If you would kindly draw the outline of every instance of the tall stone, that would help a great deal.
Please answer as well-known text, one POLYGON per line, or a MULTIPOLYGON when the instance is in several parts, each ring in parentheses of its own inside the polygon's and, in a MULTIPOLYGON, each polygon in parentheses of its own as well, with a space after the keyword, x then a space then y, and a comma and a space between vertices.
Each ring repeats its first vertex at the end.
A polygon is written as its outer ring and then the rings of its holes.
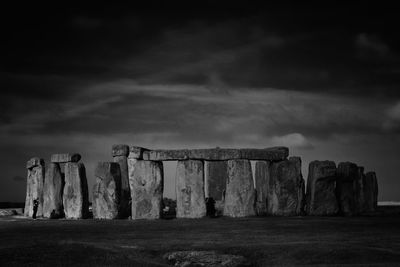
POLYGON ((215 209, 218 214, 222 214, 224 205, 224 201, 226 185, 226 181, 228 177, 228 172, 227 161, 204 161, 205 190, 205 197, 215 201, 215 209))
POLYGON ((366 202, 365 195, 365 191, 366 177, 364 173, 364 167, 358 167, 357 176, 355 180, 353 185, 355 193, 355 213, 358 214, 362 214, 366 212, 366 205, 365 200, 366 202))
POLYGON ((202 217, 206 215, 206 209, 204 187, 204 171, 203 162, 199 160, 185 160, 181 161, 178 161, 177 165, 176 178, 177 215, 177 218, 198 218, 202 217))
POLYGON ((129 175, 129 179, 132 202, 132 219, 156 219, 160 218, 162 214, 163 188, 163 164, 159 161, 146 161, 129 158, 128 161, 129 175))
POLYGON ((305 185, 301 172, 301 159, 298 157, 292 157, 287 160, 272 163, 271 170, 271 174, 269 186, 268 207, 268 213, 272 215, 288 216, 297 215, 301 215, 303 211, 305 196, 304 197, 305 185))
POLYGON ((57 163, 50 163, 47 169, 44 184, 43 196, 44 200, 43 207, 43 216, 46 218, 51 218, 53 219, 57 218, 61 218, 64 216, 63 203, 63 191, 65 182, 64 177, 61 171, 60 165, 57 163))
POLYGON ((32 217, 34 213, 34 201, 37 200, 38 204, 36 215, 37 217, 41 217, 43 214, 43 187, 45 175, 45 168, 43 159, 35 158, 30 159, 27 163, 27 186, 25 203, 24 216, 32 217))
POLYGON ((128 166, 127 158, 129 153, 129 146, 125 145, 113 145, 112 150, 113 161, 119 164, 121 177, 121 181, 120 204, 120 214, 121 218, 128 218, 131 214, 131 209, 130 200, 131 196, 129 183, 128 166))
POLYGON ((339 212, 343 215, 350 216, 356 214, 356 194, 354 185, 357 178, 359 174, 359 170, 357 165, 353 163, 349 162, 343 162, 338 164, 337 173, 336 193, 339 206, 339 212))
POLYGON ((92 204, 93 214, 93 218, 98 219, 116 219, 121 217, 121 209, 120 205, 121 193, 121 174, 120 167, 118 163, 110 162, 99 162, 95 169, 95 183, 93 189, 93 197, 92 204))
POLYGON ((224 213, 225 216, 236 217, 240 217, 253 216, 256 214, 255 209, 255 191, 251 167, 250 161, 242 159, 240 160, 228 160, 228 177, 226 187, 224 213))
POLYGON ((268 212, 268 197, 269 185, 271 166, 272 163, 269 161, 257 161, 255 164, 255 174, 256 196, 256 209, 257 215, 266 215, 268 212))
POLYGON ((65 184, 63 194, 63 202, 65 217, 68 219, 78 219, 87 218, 89 211, 88 188, 85 167, 83 163, 67 162, 65 165, 65 184))
POLYGON ((375 172, 367 172, 365 176, 365 185, 364 189, 365 203, 365 211, 368 212, 372 212, 376 211, 377 205, 377 195, 378 191, 377 180, 375 172))
POLYGON ((338 204, 335 191, 337 177, 336 174, 336 164, 332 161, 312 161, 309 165, 309 170, 307 182, 306 209, 307 215, 315 215, 319 216, 324 215, 332 215, 336 214, 339 210, 338 204))

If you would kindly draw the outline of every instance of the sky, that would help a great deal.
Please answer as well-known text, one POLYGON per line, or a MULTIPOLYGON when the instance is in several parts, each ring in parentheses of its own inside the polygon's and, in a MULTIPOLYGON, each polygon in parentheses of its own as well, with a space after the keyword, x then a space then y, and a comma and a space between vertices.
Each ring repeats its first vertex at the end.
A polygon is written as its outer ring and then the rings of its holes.
MULTIPOLYGON (((280 145, 289 147, 291 156, 301 156, 303 175, 307 179, 309 161, 316 160, 351 161, 377 173, 379 185, 379 201, 400 201, 400 178, 397 170, 400 160, 400 38, 397 27, 398 10, 381 2, 355 1, 351 4, 329 1, 292 4, 284 1, 279 4, 260 5, 251 1, 199 1, 189 3, 169 1, 146 1, 146 5, 58 7, 34 6, 3 6, 1 10, 0 95, 0 201, 24 201, 26 186, 26 161, 33 156, 43 157, 48 163, 52 153, 79 152, 86 166, 89 188, 93 186, 95 164, 100 161, 111 161, 111 145, 121 143, 154 149, 227 147, 232 148, 262 148, 280 145)), ((174 163, 167 163, 166 168, 166 196, 173 197, 174 163)))

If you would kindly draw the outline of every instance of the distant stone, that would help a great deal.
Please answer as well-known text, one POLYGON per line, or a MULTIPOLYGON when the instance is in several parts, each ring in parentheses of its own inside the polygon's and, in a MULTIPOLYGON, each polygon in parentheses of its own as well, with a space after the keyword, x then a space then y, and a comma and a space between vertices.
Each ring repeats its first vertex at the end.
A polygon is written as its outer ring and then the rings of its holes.
POLYGON ((198 218, 206 216, 206 208, 204 188, 204 173, 203 162, 198 160, 186 160, 182 161, 178 161, 177 165, 176 180, 177 213, 177 218, 198 218))
POLYGON ((24 216, 32 217, 34 213, 34 201, 37 200, 38 202, 36 216, 40 218, 43 214, 43 187, 45 175, 45 167, 40 163, 45 161, 41 159, 37 160, 40 164, 33 167, 28 168, 27 183, 26 196, 25 203, 24 216))
POLYGON ((126 158, 129 154, 129 146, 124 144, 114 144, 112 147, 112 155, 113 157, 118 156, 126 156, 126 158))
POLYGON ((137 160, 130 159, 128 160, 129 172, 129 179, 132 202, 132 219, 156 219, 160 218, 162 214, 163 180, 163 166, 162 162, 137 160))
POLYGON ((121 176, 121 183, 120 204, 120 214, 121 218, 128 218, 131 214, 131 209, 130 200, 131 196, 129 182, 128 168, 127 157, 125 156, 114 156, 113 159, 114 162, 119 164, 121 176))
POLYGON ((366 203, 366 211, 368 212, 372 212, 376 211, 377 207, 378 187, 377 179, 376 174, 375 172, 367 172, 366 175, 365 191, 366 203))
POLYGON ((214 206, 216 215, 222 215, 224 203, 224 198, 226 186, 226 182, 228 177, 227 161, 204 161, 205 193, 206 198, 210 198, 210 201, 215 200, 214 206))
POLYGON ((305 189, 304 180, 301 173, 301 159, 298 157, 292 157, 287 160, 276 162, 271 165, 271 173, 269 186, 268 207, 268 213, 272 215, 286 216, 301 215, 303 211, 305 199, 304 193, 305 189))
POLYGON ((78 219, 87 218, 89 211, 89 204, 88 187, 85 168, 84 163, 68 162, 65 165, 65 184, 63 194, 63 202, 65 217, 68 219, 78 219))
POLYGON ((27 161, 26 168, 29 169, 30 169, 37 166, 44 166, 45 164, 44 165, 44 160, 37 157, 34 157, 27 161))
POLYGON ((255 173, 256 195, 256 209, 257 215, 266 215, 268 212, 268 204, 267 206, 268 199, 269 185, 271 166, 272 163, 268 161, 257 161, 255 164, 255 173))
POLYGON ((62 173, 61 172, 60 165, 57 163, 50 163, 47 169, 44 184, 43 196, 44 200, 43 207, 43 217, 55 219, 64 217, 63 202, 63 192, 65 181, 62 173))
POLYGON ((312 161, 309 165, 309 172, 307 182, 306 209, 307 215, 315 215, 319 216, 324 215, 332 215, 336 214, 339 210, 338 203, 336 197, 335 187, 337 178, 336 173, 336 164, 332 161, 312 161))
POLYGON ((225 216, 236 217, 240 217, 253 216, 256 214, 255 209, 255 191, 251 167, 250 160, 228 160, 228 178, 226 186, 224 213, 225 216))
POLYGON ((130 146, 129 149, 129 158, 138 159, 143 159, 143 155, 144 151, 148 151, 148 149, 140 147, 134 146, 130 146))
POLYGON ((66 153, 64 154, 53 154, 51 157, 51 162, 54 163, 62 163, 73 162, 77 162, 81 159, 81 155, 77 153, 69 154, 71 153, 66 153))
POLYGON ((247 261, 244 257, 239 255, 223 254, 213 251, 176 251, 164 254, 164 259, 171 264, 175 266, 183 267, 196 266, 203 266, 216 267, 223 266, 228 267, 251 266, 250 262, 247 261))
POLYGON ((100 162, 96 165, 95 172, 95 183, 93 189, 93 198, 92 202, 93 218, 98 219, 115 219, 120 218, 120 209, 121 187, 121 175, 120 168, 118 163, 110 162, 100 162))
POLYGON ((355 194, 355 213, 358 214, 362 214, 366 212, 365 207, 366 209, 365 202, 365 189, 366 177, 364 173, 364 167, 358 167, 357 177, 354 181, 354 185, 353 183, 355 194))
POLYGON ((359 174, 359 170, 357 165, 353 163, 349 162, 340 162, 337 169, 337 174, 336 193, 339 206, 339 210, 342 215, 350 216, 356 214, 356 195, 355 188, 354 184, 357 179, 359 174))

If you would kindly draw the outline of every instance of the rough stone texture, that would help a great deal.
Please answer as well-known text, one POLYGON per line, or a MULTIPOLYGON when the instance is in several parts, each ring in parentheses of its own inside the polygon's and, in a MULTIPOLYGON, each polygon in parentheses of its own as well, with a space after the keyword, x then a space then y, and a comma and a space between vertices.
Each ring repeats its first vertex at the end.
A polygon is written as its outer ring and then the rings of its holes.
POLYGON ((255 209, 255 191, 251 167, 250 160, 228 160, 228 176, 225 196, 224 215, 232 217, 241 217, 252 216, 256 214, 255 209))
POLYGON ((221 254, 214 251, 177 251, 164 254, 164 259, 175 266, 187 267, 192 266, 209 266, 213 267, 222 266, 231 267, 248 266, 252 265, 244 257, 239 255, 221 254))
POLYGON ((222 214, 223 210, 224 202, 224 197, 226 186, 226 181, 228 177, 228 172, 227 161, 204 161, 205 190, 205 194, 206 198, 212 198, 215 202, 215 209, 218 214, 222 214))
POLYGON ((255 173, 256 195, 256 209, 257 215, 266 215, 268 212, 268 197, 269 185, 271 165, 271 162, 267 161, 257 161, 255 164, 255 173))
POLYGON ((309 165, 309 170, 307 182, 306 209, 307 215, 332 215, 336 214, 339 210, 335 189, 337 177, 336 174, 336 164, 332 161, 312 161, 309 165))
MULTIPOLYGON (((41 217, 43 214, 43 186, 45 175, 45 169, 44 165, 39 165, 28 169, 27 180, 27 185, 25 205, 24 214, 25 216, 32 217, 33 213, 33 206, 34 208, 33 202, 36 198, 39 202, 38 209, 36 215, 37 217, 41 217)), ((44 162, 41 158, 38 162, 44 162)))
POLYGON ((300 215, 303 211, 305 196, 304 197, 305 185, 301 172, 301 159, 298 157, 292 157, 287 160, 273 163, 271 167, 271 173, 269 186, 268 207, 268 213, 272 215, 289 216, 296 215, 300 215))
POLYGON ((129 153, 129 146, 124 144, 114 144, 112 147, 112 157, 119 156, 124 156, 128 157, 129 153))
POLYGON ((222 160, 239 159, 260 160, 279 161, 287 158, 288 154, 288 148, 284 147, 272 147, 274 148, 258 149, 223 149, 219 148, 211 149, 195 149, 187 150, 189 149, 177 150, 152 150, 143 152, 143 160, 155 160, 159 161, 178 160, 197 159, 202 160, 222 160))
POLYGON ((138 159, 143 159, 143 155, 144 151, 148 151, 148 149, 140 147, 134 146, 130 146, 129 151, 129 158, 138 159))
POLYGON ((197 218, 202 217, 206 215, 206 208, 204 188, 204 171, 203 162, 198 160, 187 160, 183 161, 178 161, 177 165, 176 180, 177 213, 177 218, 197 218))
POLYGON ((355 213, 357 214, 361 214, 365 213, 365 189, 366 177, 364 173, 364 167, 358 167, 357 177, 354 182, 353 187, 354 185, 355 197, 355 213))
POLYGON ((71 153, 73 154, 67 153, 63 154, 53 154, 51 157, 51 162, 54 163, 62 163, 73 162, 77 162, 81 159, 81 155, 77 153, 71 153))
POLYGON ((93 218, 98 219, 115 219, 120 218, 120 209, 121 187, 121 175, 120 168, 118 163, 110 162, 100 162, 96 165, 95 172, 95 183, 93 189, 93 198, 92 202, 93 218))
POLYGON ((337 173, 336 193, 339 206, 339 212, 343 215, 350 216, 356 214, 356 205, 355 188, 354 184, 357 179, 359 170, 357 165, 353 163, 349 162, 343 162, 338 164, 337 173))
POLYGON ((113 159, 114 162, 119 164, 121 176, 121 182, 120 203, 120 214, 121 218, 128 218, 131 214, 131 209, 130 200, 131 196, 129 182, 128 168, 127 157, 125 156, 114 156, 113 159))
POLYGON ((44 166, 45 164, 44 165, 44 160, 37 157, 34 157, 27 161, 26 168, 29 169, 30 169, 37 166, 44 166))
POLYGON ((65 217, 68 219, 78 219, 87 218, 89 211, 88 186, 86 176, 85 167, 83 163, 69 162, 65 164, 65 184, 63 194, 63 202, 65 217))
POLYGON ((44 182, 43 199, 44 199, 43 208, 43 217, 48 218, 61 218, 64 216, 63 203, 63 191, 65 182, 64 177, 61 172, 60 165, 57 163, 50 163, 46 171, 46 174, 44 182))
POLYGON ((163 166, 162 162, 156 161, 147 161, 130 159, 128 160, 129 174, 129 179, 132 202, 132 219, 157 219, 161 217, 162 213, 163 182, 163 166))
POLYGON ((368 212, 372 212, 376 211, 377 203, 377 181, 375 172, 369 172, 365 174, 364 194, 365 199, 364 206, 364 211, 368 213, 368 212))

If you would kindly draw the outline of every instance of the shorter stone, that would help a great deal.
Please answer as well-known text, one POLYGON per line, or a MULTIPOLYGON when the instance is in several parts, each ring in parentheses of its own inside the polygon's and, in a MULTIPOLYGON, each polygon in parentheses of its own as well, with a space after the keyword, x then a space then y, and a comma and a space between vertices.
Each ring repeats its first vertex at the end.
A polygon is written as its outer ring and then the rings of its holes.
POLYGON ((81 155, 77 153, 65 153, 63 154, 53 154, 51 157, 51 162, 54 163, 62 163, 73 162, 77 162, 81 159, 81 155))
POLYGON ((143 159, 143 154, 145 151, 149 151, 148 149, 141 147, 134 146, 130 146, 129 149, 129 158, 136 159, 143 159))
POLYGON ((223 254, 213 251, 178 251, 166 253, 163 257, 167 262, 176 266, 184 267, 193 266, 207 266, 214 267, 221 266, 232 267, 247 266, 251 266, 250 262, 247 261, 246 258, 240 255, 223 254))
POLYGON ((37 166, 44 166, 44 160, 40 158, 36 157, 34 157, 27 161, 26 168, 29 169, 30 169, 37 166))
POLYGON ((112 155, 113 157, 118 156, 128 156, 129 154, 129 146, 124 144, 114 144, 112 147, 112 155))
POLYGON ((43 196, 44 200, 43 209, 43 217, 48 218, 57 219, 55 218, 60 218, 64 216, 63 205, 63 197, 62 199, 64 184, 65 184, 64 177, 61 172, 60 165, 57 163, 50 163, 47 169, 44 184, 43 196))

